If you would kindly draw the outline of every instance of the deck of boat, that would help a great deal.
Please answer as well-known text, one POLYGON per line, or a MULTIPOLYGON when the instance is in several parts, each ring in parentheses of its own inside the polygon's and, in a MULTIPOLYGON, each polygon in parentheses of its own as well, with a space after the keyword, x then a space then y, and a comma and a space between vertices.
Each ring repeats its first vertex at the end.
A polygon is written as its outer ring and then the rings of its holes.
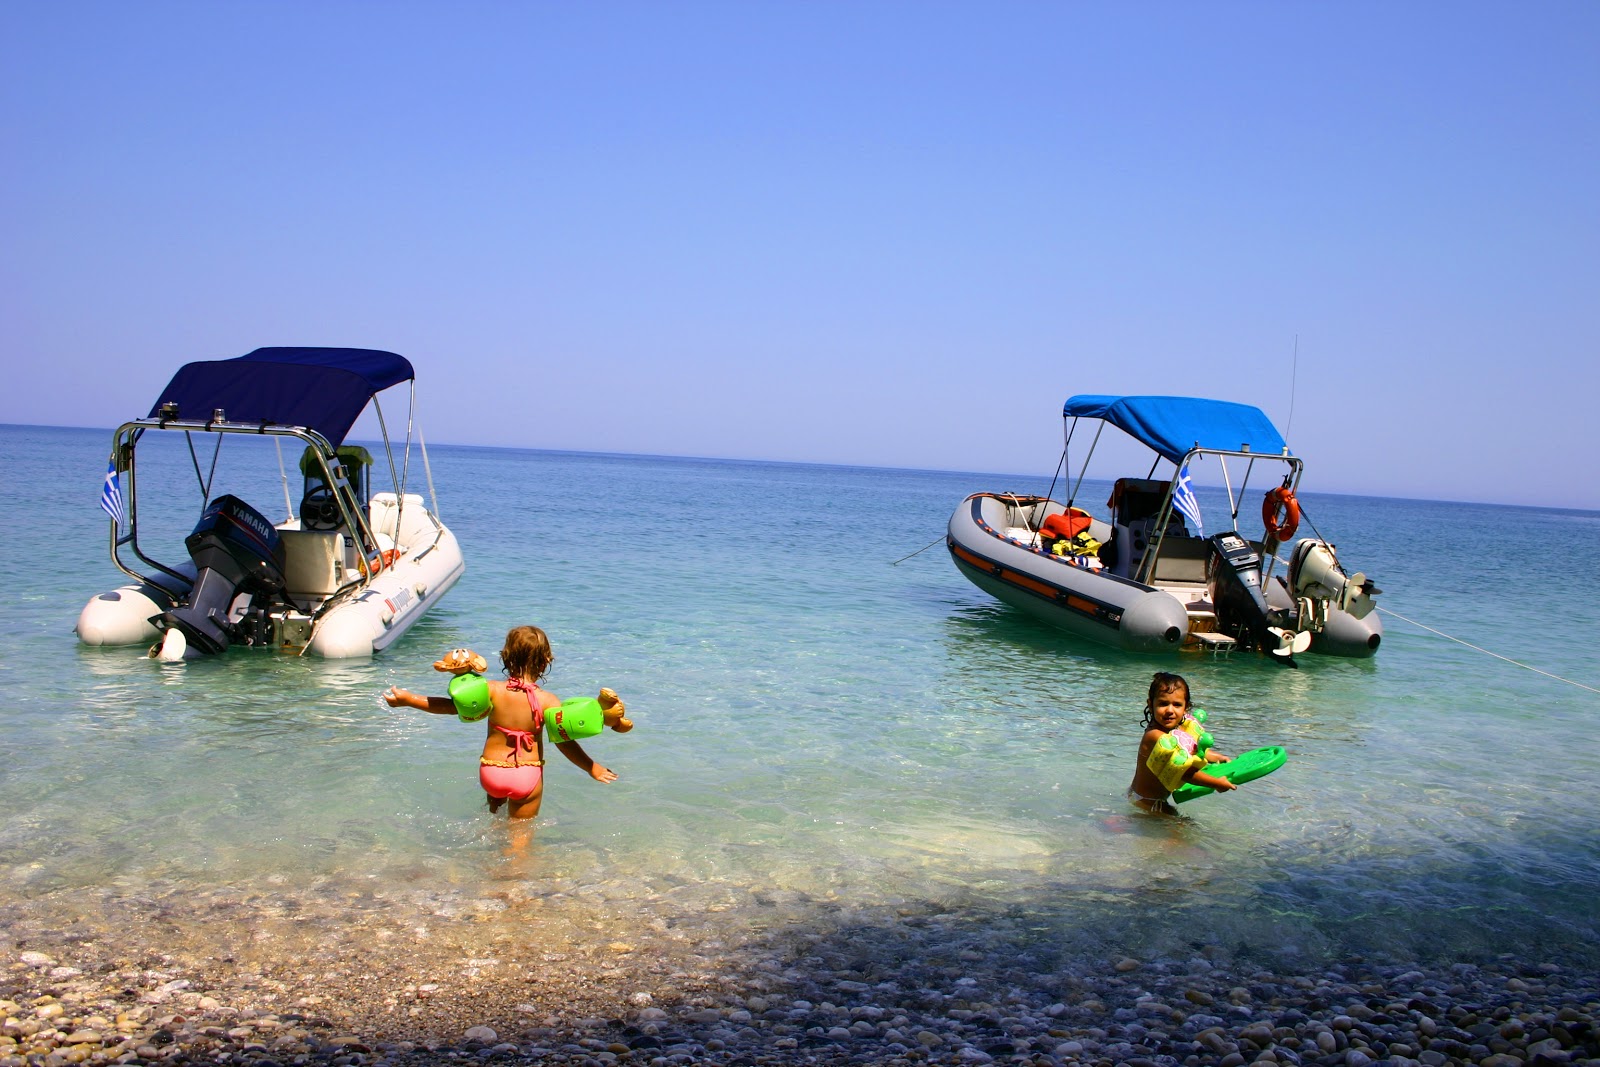
MULTIPOLYGON (((1236 644, 1234 637, 1216 632, 1215 610, 1205 578, 1205 541, 1187 538, 1179 542, 1169 540, 1167 547, 1174 550, 1164 554, 1151 585, 1172 595, 1182 603, 1190 620, 1189 640, 1203 649, 1216 652, 1231 651, 1236 644)), ((1004 536, 1023 544, 1037 546, 1038 532, 1027 526, 1010 526, 1003 531, 1004 536)))

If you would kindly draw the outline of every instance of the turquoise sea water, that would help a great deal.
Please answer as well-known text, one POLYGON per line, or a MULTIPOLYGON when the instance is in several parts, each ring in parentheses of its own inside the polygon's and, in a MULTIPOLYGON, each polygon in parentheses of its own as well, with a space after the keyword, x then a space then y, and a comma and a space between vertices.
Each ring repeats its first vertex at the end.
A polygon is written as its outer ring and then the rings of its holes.
MULTIPOLYGON (((525 882, 593 886, 664 923, 732 924, 759 911, 920 906, 997 908, 1069 950, 1162 948, 1206 938, 1243 953, 1452 959, 1508 952, 1594 963, 1600 938, 1600 847, 1589 794, 1600 778, 1600 697, 1387 616, 1384 648, 1369 662, 1303 656, 1296 671, 1256 658, 1139 658, 1086 647, 995 602, 960 578, 941 545, 894 564, 939 537, 954 506, 972 490, 1044 491, 1047 478, 447 447, 430 450, 442 514, 462 541, 468 572, 443 603, 395 648, 371 661, 337 662, 244 651, 180 666, 147 661, 140 650, 80 647, 71 627, 88 598, 123 581, 106 558, 107 521, 96 504, 110 433, 0 426, 5 551, 0 558, 0 672, 7 700, 0 794, 0 900, 20 904, 91 888, 254 887, 283 896, 308 887, 382 882, 450 894, 504 879, 505 822, 486 815, 475 779, 479 728, 381 705, 386 684, 441 691, 430 661, 455 645, 493 654, 510 625, 534 621, 550 633, 558 659, 547 685, 564 696, 611 686, 625 696, 638 728, 587 745, 621 780, 601 787, 555 756, 525 882), (1224 751, 1281 743, 1292 755, 1286 768, 1231 795, 1192 802, 1179 823, 1135 816, 1126 805, 1144 692, 1155 669, 1184 672, 1224 751)), ((1600 686, 1593 574, 1600 573, 1600 513, 1316 495, 1301 493, 1310 520, 1381 587, 1387 609, 1562 677, 1600 686)), ((276 519, 283 492, 274 472, 249 499, 276 519)), ((193 477, 172 454, 170 492, 193 477)))

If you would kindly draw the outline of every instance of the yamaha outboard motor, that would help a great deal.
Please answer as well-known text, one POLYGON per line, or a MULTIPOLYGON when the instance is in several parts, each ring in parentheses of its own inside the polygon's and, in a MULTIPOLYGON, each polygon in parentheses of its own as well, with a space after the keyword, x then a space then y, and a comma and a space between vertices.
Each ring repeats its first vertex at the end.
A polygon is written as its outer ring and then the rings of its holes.
POLYGON ((1206 568, 1208 589, 1216 614, 1219 631, 1234 637, 1243 645, 1286 657, 1309 646, 1311 634, 1298 634, 1285 628, 1282 614, 1268 606, 1262 580, 1261 557, 1251 545, 1234 531, 1211 536, 1206 568))
POLYGON ((272 523, 235 495, 223 495, 209 505, 185 543, 197 570, 195 583, 186 600, 152 621, 163 631, 178 630, 191 648, 203 653, 215 654, 224 651, 231 642, 255 644, 260 628, 248 614, 236 622, 231 617, 231 608, 239 594, 276 594, 285 587, 284 552, 278 532, 272 523))

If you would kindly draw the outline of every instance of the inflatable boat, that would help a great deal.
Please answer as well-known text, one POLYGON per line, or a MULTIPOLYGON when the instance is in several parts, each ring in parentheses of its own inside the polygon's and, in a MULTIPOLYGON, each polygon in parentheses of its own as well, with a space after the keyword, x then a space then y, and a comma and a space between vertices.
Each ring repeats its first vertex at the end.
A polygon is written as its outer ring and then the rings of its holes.
POLYGON ((1355 658, 1372 656, 1381 644, 1382 630, 1372 599, 1380 592, 1364 574, 1346 572, 1333 545, 1320 537, 1296 538, 1302 513, 1296 493, 1304 467, 1259 408, 1223 401, 1174 396, 1074 396, 1063 406, 1066 429, 1062 462, 1071 490, 1064 502, 1038 495, 978 492, 961 501, 948 523, 946 544, 955 565, 978 589, 1086 640, 1132 652, 1259 650, 1289 662, 1300 651, 1355 658), (1157 454, 1151 473, 1164 461, 1173 465, 1170 477, 1126 477, 1114 480, 1103 518, 1077 506, 1076 497, 1105 425, 1116 427, 1157 454), (1205 535, 1190 469, 1211 458, 1217 462, 1229 501, 1229 528, 1205 535), (1251 478, 1259 468, 1274 468, 1261 508, 1263 529, 1259 537, 1248 536, 1236 524, 1251 478), (1099 423, 1074 484, 1067 461, 1080 419, 1099 423))
MULTIPOLYGON (((89 600, 75 627, 84 645, 146 645, 150 657, 174 662, 222 653, 233 647, 265 648, 334 658, 369 657, 397 640, 456 583, 465 569, 458 541, 420 494, 408 492, 411 416, 399 465, 378 402, 380 392, 410 382, 414 402, 414 373, 409 360, 387 351, 337 348, 262 348, 235 359, 189 363, 177 372, 146 415, 116 430, 100 503, 110 519, 110 560, 132 581, 89 600), (276 522, 223 484, 236 465, 222 461, 226 451, 277 457, 287 516, 276 522), (171 461, 149 475, 148 491, 141 497, 139 450, 165 438, 178 438, 197 482, 193 496, 173 496, 171 461), (374 459, 366 448, 343 441, 370 402, 377 411, 392 489, 370 493, 374 459), (293 507, 283 446, 298 452, 299 508, 293 507), (182 529, 194 522, 182 545, 156 546, 148 530, 182 529)), ((244 485, 272 485, 269 471, 244 485)), ((419 438, 424 471, 430 469, 419 438)))

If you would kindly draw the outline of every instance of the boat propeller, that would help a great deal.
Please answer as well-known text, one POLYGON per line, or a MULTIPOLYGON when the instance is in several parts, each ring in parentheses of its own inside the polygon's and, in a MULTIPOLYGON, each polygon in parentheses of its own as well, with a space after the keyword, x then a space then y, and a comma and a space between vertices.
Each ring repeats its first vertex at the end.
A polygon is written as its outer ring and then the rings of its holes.
POLYGON ((1304 652, 1311 646, 1312 634, 1308 631, 1297 631, 1275 626, 1267 626, 1267 632, 1277 637, 1279 644, 1268 650, 1274 656, 1287 657, 1304 652))

